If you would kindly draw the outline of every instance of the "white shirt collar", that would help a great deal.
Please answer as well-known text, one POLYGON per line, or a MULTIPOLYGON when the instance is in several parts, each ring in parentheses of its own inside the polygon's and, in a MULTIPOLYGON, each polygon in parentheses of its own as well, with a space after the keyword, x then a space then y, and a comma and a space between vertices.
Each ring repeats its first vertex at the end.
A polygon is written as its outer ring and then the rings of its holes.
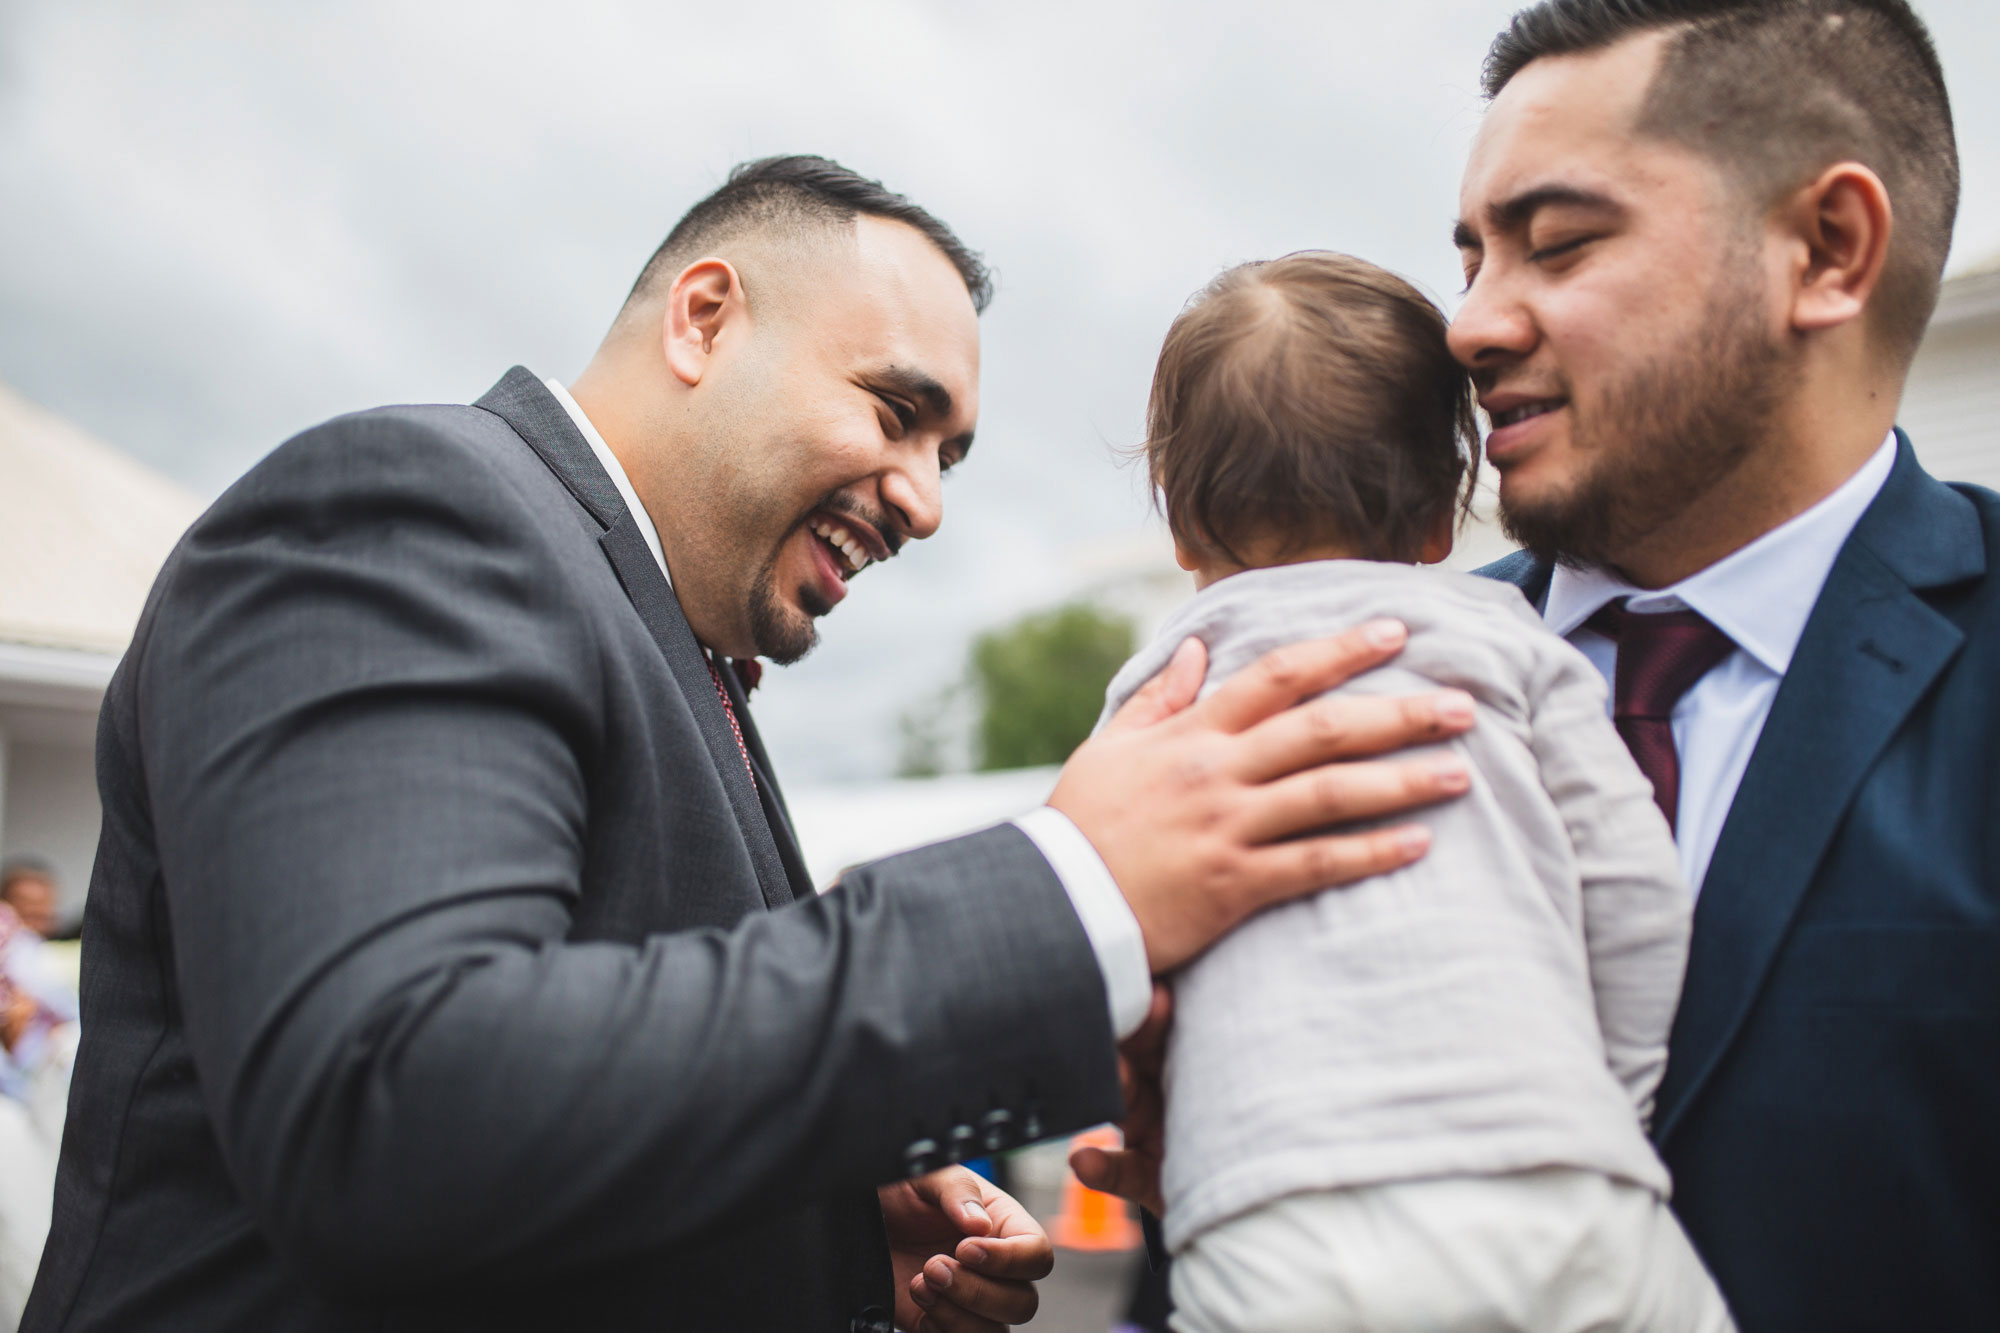
POLYGON ((650 515, 638 498, 626 472, 603 438, 564 386, 552 377, 543 382, 565 410, 610 478, 633 519, 646 545, 671 587, 671 580, 656 527, 650 515))
POLYGON ((1817 597, 1842 547, 1887 480, 1896 457, 1894 432, 1846 482, 1818 503, 1708 567, 1667 588, 1643 592, 1603 567, 1574 568, 1559 564, 1553 571, 1544 616, 1548 628, 1566 638, 1607 603, 1621 597, 1630 598, 1629 608, 1640 613, 1694 609, 1771 672, 1785 674, 1817 597))

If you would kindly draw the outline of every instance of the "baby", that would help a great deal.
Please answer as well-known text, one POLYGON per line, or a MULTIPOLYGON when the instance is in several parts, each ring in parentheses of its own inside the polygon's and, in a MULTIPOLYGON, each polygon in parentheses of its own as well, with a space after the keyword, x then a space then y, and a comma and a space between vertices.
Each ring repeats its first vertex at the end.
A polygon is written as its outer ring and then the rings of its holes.
POLYGON ((1393 616, 1410 629, 1399 658, 1341 688, 1361 694, 1462 688, 1478 703, 1477 726, 1451 745, 1473 770, 1471 794, 1426 813, 1433 849, 1415 865, 1267 912, 1247 923, 1178 975, 1166 1074, 1165 1225, 1178 1329, 1193 1332, 1729 1330, 1723 1301, 1665 1203, 1670 1182, 1645 1133, 1685 964, 1691 907, 1664 818, 1606 714, 1603 678, 1505 583, 1416 567, 1443 559, 1469 497, 1478 449, 1468 379, 1449 353, 1444 316, 1410 284, 1344 255, 1304 253, 1228 271, 1196 298, 1168 332, 1151 393, 1146 454, 1182 562, 1199 591, 1110 685, 1107 718, 1192 634, 1208 646, 1209 689, 1274 646, 1393 616))

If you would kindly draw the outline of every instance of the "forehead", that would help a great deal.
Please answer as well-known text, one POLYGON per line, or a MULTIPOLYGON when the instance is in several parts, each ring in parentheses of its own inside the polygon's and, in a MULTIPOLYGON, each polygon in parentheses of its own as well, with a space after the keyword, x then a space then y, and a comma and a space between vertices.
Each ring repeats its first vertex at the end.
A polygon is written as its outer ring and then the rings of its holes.
POLYGON ((824 251, 807 312, 818 345, 843 370, 865 370, 891 365, 928 374, 947 389, 956 403, 972 404, 976 395, 979 366, 978 316, 958 269, 922 233, 902 223, 862 216, 851 233, 824 251))
POLYGON ((1495 99, 1475 138, 1461 187, 1462 217, 1477 228, 1486 210, 1532 190, 1557 184, 1623 197, 1673 189, 1696 162, 1689 151, 1638 130, 1642 107, 1668 38, 1662 33, 1647 33, 1598 51, 1538 59, 1521 69, 1495 99))

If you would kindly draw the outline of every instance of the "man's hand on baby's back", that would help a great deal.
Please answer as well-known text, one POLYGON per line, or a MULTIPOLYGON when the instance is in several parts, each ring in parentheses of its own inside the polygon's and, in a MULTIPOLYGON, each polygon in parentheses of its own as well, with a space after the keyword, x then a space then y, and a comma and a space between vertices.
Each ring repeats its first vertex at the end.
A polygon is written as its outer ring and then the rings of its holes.
POLYGON ((1206 654, 1196 639, 1183 644, 1165 670, 1130 699, 1104 730, 1077 750, 1064 768, 1049 804, 1066 815, 1095 847, 1139 922, 1150 967, 1157 975, 1182 965, 1247 917, 1276 903, 1399 868, 1428 851, 1429 830, 1413 824, 1354 832, 1323 832, 1330 827, 1402 813, 1461 794, 1469 788, 1470 771, 1458 756, 1403 759, 1396 752, 1461 734, 1473 725, 1473 702, 1458 690, 1407 696, 1316 696, 1395 657, 1408 634, 1396 621, 1375 621, 1338 636, 1275 649, 1193 705, 1205 671, 1206 654))

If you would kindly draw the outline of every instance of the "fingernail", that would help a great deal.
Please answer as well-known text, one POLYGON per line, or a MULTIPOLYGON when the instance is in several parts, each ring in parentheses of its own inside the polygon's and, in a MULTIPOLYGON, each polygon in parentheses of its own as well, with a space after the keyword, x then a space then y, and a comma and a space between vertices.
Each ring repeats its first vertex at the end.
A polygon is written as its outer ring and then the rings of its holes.
POLYGON ((1472 724, 1475 719, 1475 703, 1470 695, 1457 691, 1448 691, 1438 697, 1436 709, 1439 720, 1447 725, 1464 726, 1472 724))
POLYGON ((983 1266, 987 1262, 988 1254, 986 1250, 976 1244, 967 1243, 960 1246, 957 1256, 961 1263, 976 1268, 983 1266))
POLYGON ((1414 826, 1401 832, 1399 840, 1402 849, 1408 856, 1419 856, 1429 849, 1431 841, 1431 835, 1428 829, 1422 826, 1414 826))
POLYGON ((949 1265, 938 1263, 935 1268, 927 1266, 923 1273, 932 1286, 940 1290, 948 1290, 952 1284, 953 1272, 949 1265))
POLYGON ((1470 786, 1470 775, 1469 770, 1463 761, 1456 758, 1445 758, 1435 762, 1432 767, 1433 777, 1439 788, 1446 791, 1462 791, 1470 786))
POLYGON ((1378 620, 1369 623, 1364 630, 1365 637, 1371 645, 1385 648, 1398 646, 1404 642, 1407 636, 1407 628, 1402 622, 1394 620, 1378 620))
POLYGON ((936 1303, 937 1298, 921 1274, 912 1284, 911 1291, 912 1300, 921 1307, 928 1309, 936 1303))
POLYGON ((978 1202, 967 1202, 962 1206, 962 1210, 965 1215, 983 1225, 990 1231, 991 1227, 991 1218, 978 1202))

